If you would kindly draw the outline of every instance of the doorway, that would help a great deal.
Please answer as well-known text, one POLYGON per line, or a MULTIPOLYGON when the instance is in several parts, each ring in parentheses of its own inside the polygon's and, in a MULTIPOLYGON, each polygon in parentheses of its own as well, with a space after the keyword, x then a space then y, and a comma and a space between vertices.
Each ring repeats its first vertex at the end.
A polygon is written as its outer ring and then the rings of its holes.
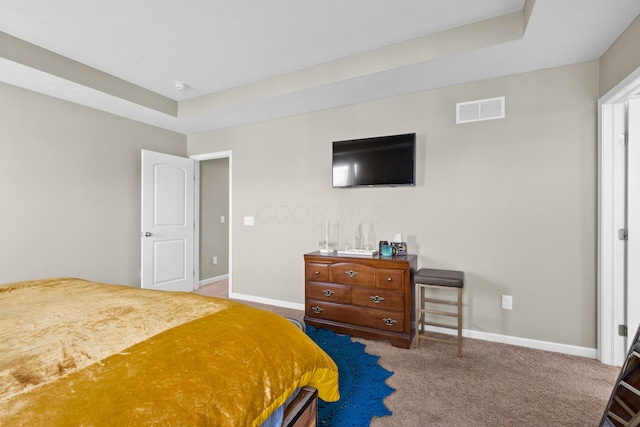
POLYGON ((640 175, 640 160, 633 150, 638 150, 638 144, 634 144, 634 149, 629 151, 629 103, 640 95, 640 69, 638 69, 601 98, 598 103, 599 123, 599 208, 598 241, 598 359, 603 363, 621 366, 627 353, 627 335, 633 336, 637 325, 633 310, 629 310, 632 296, 640 293, 640 278, 627 260, 640 244, 639 239, 632 229, 635 224, 638 206, 635 201, 638 197, 629 197, 639 191, 634 177, 640 175))
POLYGON ((232 158, 231 151, 220 152, 189 156, 197 161, 196 186, 199 190, 196 205, 195 238, 196 256, 197 287, 227 279, 229 294, 231 294, 232 284, 232 178, 232 158))
POLYGON ((202 286, 228 279, 228 261, 229 231, 228 227, 229 193, 229 187, 228 158, 199 161, 200 172, 199 201, 200 224, 199 235, 199 255, 200 259, 199 278, 199 285, 202 286))

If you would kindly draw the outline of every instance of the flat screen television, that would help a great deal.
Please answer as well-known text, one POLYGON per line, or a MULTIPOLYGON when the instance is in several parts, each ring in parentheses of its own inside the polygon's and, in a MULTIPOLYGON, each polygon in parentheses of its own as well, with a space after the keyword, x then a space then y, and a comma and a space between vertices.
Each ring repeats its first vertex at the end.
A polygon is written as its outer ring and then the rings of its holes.
POLYGON ((333 187, 384 186, 408 186, 415 185, 415 149, 416 133, 337 141, 333 141, 332 163, 333 187))

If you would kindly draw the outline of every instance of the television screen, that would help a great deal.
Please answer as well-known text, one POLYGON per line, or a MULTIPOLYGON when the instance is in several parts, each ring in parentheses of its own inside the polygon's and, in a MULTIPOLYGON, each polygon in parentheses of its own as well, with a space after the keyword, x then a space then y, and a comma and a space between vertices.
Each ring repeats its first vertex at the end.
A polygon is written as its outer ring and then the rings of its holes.
POLYGON ((339 141, 333 141, 333 187, 378 186, 392 186, 415 185, 415 147, 416 133, 339 141))

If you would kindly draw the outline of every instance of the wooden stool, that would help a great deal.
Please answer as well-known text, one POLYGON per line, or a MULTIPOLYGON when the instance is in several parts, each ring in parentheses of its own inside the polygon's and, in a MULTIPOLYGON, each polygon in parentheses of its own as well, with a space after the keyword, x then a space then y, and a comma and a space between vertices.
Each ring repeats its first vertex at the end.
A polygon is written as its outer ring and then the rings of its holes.
POLYGON ((458 348, 458 357, 462 357, 462 289, 464 285, 464 273, 460 271, 455 271, 431 269, 420 269, 416 274, 414 279, 415 283, 415 301, 416 333, 414 341, 418 349, 420 346, 420 340, 427 340, 450 344, 457 344, 458 348), (456 341, 429 336, 425 334, 425 325, 454 329, 457 327, 457 339, 456 341), (446 289, 457 291, 457 301, 445 300, 425 297, 424 292, 426 288, 441 289, 446 289), (429 321, 426 320, 426 314, 437 316, 457 317, 457 326, 429 321), (426 308, 427 303, 433 305, 437 304, 440 305, 457 306, 457 311, 444 311, 426 308))

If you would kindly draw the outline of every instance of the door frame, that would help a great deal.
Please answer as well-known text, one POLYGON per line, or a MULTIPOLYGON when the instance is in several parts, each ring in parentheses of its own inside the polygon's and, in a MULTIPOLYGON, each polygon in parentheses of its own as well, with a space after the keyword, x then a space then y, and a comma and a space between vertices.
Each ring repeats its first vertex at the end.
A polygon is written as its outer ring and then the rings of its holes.
POLYGON ((621 223, 626 217, 626 207, 623 199, 627 196, 621 193, 621 185, 625 185, 624 178, 620 172, 620 134, 627 131, 625 103, 640 91, 640 67, 598 100, 598 224, 597 291, 598 295, 597 314, 597 357, 602 363, 613 365, 621 365, 626 354, 622 354, 625 344, 625 338, 617 335, 617 326, 625 323, 625 296, 626 266, 624 258, 624 243, 618 239, 618 228, 626 228, 626 223, 621 223))
POLYGON ((228 225, 229 240, 228 251, 229 268, 228 277, 228 289, 229 295, 232 295, 233 268, 233 254, 232 250, 233 240, 232 236, 233 224, 233 206, 232 199, 233 195, 232 186, 232 150, 192 155, 188 157, 196 161, 195 174, 195 184, 194 205, 195 220, 194 243, 194 258, 195 282, 194 286, 196 290, 200 288, 200 252, 199 248, 200 236, 200 215, 199 211, 200 203, 200 162, 203 161, 227 158, 229 165, 229 202, 228 225))

